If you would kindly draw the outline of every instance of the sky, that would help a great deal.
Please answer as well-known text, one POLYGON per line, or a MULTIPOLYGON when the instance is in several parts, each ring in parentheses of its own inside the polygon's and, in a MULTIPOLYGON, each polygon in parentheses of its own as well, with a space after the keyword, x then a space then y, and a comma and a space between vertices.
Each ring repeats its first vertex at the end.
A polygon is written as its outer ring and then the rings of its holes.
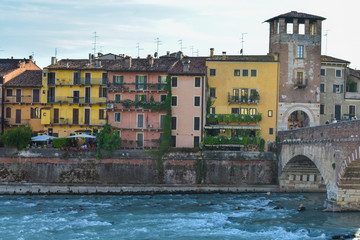
POLYGON ((224 51, 229 55, 238 55, 243 46, 244 55, 264 55, 268 53, 269 45, 269 24, 264 21, 278 15, 293 11, 297 11, 324 17, 322 37, 322 54, 346 60, 351 62, 350 67, 360 69, 360 48, 358 42, 360 38, 358 11, 358 0, 305 0, 299 1, 285 0, 100 0, 0 0, 0 58, 28 58, 32 55, 38 66, 42 68, 50 65, 51 57, 55 56, 59 59, 87 59, 90 53, 98 52, 128 55, 134 57, 145 57, 149 54, 154 55, 158 48, 159 55, 165 55, 167 51, 173 52, 181 50, 188 56, 209 56, 211 47, 215 49, 215 54, 220 54, 224 51), (156 39, 161 42, 157 46, 156 39))

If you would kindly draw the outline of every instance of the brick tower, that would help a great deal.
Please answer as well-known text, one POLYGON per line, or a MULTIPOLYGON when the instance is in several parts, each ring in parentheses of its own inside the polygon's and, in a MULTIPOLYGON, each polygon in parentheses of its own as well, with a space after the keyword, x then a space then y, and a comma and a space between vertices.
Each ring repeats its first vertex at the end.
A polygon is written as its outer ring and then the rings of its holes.
POLYGON ((294 128, 318 125, 320 122, 320 89, 321 49, 321 30, 322 22, 325 18, 318 16, 293 11, 272 18, 265 21, 270 24, 269 45, 269 54, 278 55, 280 63, 279 92, 278 130, 285 130, 294 128))

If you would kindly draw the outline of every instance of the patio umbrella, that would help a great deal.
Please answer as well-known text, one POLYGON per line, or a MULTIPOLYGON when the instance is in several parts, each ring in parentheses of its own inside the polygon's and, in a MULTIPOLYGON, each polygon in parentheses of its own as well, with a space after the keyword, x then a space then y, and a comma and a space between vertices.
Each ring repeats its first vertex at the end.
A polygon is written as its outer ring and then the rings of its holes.
POLYGON ((41 136, 36 136, 31 138, 32 141, 47 141, 51 139, 57 138, 57 137, 46 135, 39 135, 41 136))
POLYGON ((76 135, 66 137, 68 138, 91 138, 95 139, 96 137, 92 135, 84 134, 80 134, 76 135))

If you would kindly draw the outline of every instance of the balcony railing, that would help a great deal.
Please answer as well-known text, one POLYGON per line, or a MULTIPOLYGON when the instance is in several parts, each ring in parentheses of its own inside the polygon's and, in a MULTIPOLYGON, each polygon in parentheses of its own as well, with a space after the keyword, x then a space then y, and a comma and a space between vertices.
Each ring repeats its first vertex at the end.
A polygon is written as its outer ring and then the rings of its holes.
POLYGON ((33 100, 33 96, 21 96, 21 98, 17 98, 16 96, 6 96, 4 102, 6 103, 4 104, 9 103, 29 103, 27 104, 34 103, 40 103, 40 98, 38 98, 38 101, 34 102, 33 100))
POLYGON ((28 125, 30 121, 30 119, 29 118, 25 119, 18 119, 12 118, 9 118, 5 119, 5 124, 8 125, 17 125, 19 126, 24 125, 28 125))
POLYGON ((68 86, 73 85, 104 85, 108 84, 108 79, 102 78, 82 78, 76 79, 76 78, 74 79, 48 79, 48 85, 68 86))
POLYGON ((251 95, 250 97, 246 96, 235 96, 228 93, 228 103, 237 103, 241 104, 242 103, 247 103, 249 104, 254 103, 258 104, 259 102, 259 97, 258 95, 253 97, 251 95))
POLYGON ((244 123, 256 123, 261 121, 262 119, 262 115, 263 114, 259 113, 255 115, 241 114, 208 114, 207 117, 207 125, 220 124, 227 123, 225 124, 235 123, 239 124, 244 123))
POLYGON ((138 83, 134 82, 130 83, 123 82, 125 83, 108 83, 108 86, 112 89, 117 90, 130 91, 134 91, 138 90, 139 91, 143 90, 154 91, 165 91, 168 84, 166 83, 138 83))
POLYGON ((305 88, 307 85, 307 79, 294 79, 294 88, 305 88))
POLYGON ((75 125, 94 126, 102 126, 106 124, 106 120, 104 118, 103 120, 92 118, 89 119, 88 123, 85 122, 85 118, 79 116, 77 123, 76 121, 75 123, 72 117, 68 118, 65 118, 61 117, 57 119, 56 119, 52 116, 50 119, 50 125, 75 125))
POLYGON ((48 97, 47 99, 47 103, 69 104, 105 104, 107 99, 104 97, 105 98, 95 97, 48 97))

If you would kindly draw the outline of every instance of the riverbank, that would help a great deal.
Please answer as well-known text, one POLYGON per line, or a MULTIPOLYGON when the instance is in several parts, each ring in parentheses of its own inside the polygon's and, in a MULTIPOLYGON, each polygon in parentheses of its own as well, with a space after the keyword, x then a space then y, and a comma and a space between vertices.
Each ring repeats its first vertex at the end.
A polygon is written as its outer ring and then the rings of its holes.
POLYGON ((177 185, 173 186, 167 185, 104 185, 70 184, 56 184, 34 183, 0 183, 0 194, 5 195, 44 194, 103 194, 126 195, 164 194, 208 193, 256 193, 279 192, 279 188, 278 185, 239 186, 218 186, 214 185, 196 186, 189 186, 177 185))

